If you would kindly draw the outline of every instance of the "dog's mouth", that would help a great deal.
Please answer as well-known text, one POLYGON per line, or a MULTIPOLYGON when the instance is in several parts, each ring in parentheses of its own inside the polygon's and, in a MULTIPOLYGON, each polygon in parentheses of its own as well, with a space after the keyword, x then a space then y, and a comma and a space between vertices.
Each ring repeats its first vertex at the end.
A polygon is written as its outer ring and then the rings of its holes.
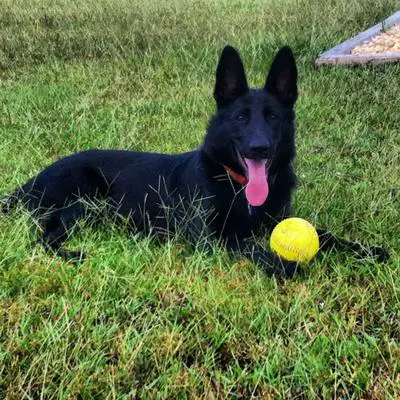
POLYGON ((247 180, 247 184, 245 190, 246 199, 251 206, 261 206, 265 202, 267 198, 269 193, 268 172, 269 172, 270 160, 268 159, 252 159, 244 157, 241 157, 242 165, 245 171, 247 180))

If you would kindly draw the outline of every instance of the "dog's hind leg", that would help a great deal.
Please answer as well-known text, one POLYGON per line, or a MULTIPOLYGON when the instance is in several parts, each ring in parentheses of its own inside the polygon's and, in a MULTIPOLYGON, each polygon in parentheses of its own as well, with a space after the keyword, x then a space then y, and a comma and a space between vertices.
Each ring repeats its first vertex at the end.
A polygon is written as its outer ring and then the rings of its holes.
POLYGON ((371 257, 375 258, 379 262, 386 262, 390 257, 389 252, 385 249, 381 247, 373 246, 364 246, 358 243, 349 241, 338 237, 332 233, 322 229, 316 229, 319 237, 320 245, 321 250, 327 250, 331 249, 338 250, 345 250, 354 252, 357 255, 361 257, 371 257))
POLYGON ((83 253, 79 251, 73 251, 62 248, 62 243, 68 238, 68 230, 73 227, 73 226, 80 217, 84 216, 85 212, 84 206, 78 203, 53 212, 50 217, 46 220, 43 233, 39 241, 44 247, 47 250, 53 251, 63 259, 74 261, 83 261, 85 257, 83 253))
POLYGON ((14 193, 3 196, 0 197, 0 212, 7 215, 8 214, 14 209, 15 209, 17 205, 19 200, 20 200, 22 195, 22 191, 19 189, 14 192, 14 193))

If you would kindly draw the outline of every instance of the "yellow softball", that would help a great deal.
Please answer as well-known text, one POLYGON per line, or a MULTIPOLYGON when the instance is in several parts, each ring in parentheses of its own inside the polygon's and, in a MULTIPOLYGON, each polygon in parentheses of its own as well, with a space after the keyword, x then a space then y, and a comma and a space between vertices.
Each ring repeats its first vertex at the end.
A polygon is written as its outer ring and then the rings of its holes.
POLYGON ((306 220, 299 218, 289 218, 280 222, 274 229, 270 238, 270 243, 271 249, 281 257, 289 261, 295 261, 299 263, 307 263, 315 256, 319 249, 319 240, 318 235, 314 227, 306 220))

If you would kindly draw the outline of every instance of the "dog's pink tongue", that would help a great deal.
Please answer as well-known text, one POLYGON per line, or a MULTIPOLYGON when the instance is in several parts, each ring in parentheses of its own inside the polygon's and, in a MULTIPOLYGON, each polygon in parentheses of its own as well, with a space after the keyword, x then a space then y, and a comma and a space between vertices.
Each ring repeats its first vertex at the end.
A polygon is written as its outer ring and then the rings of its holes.
POLYGON ((245 162, 247 166, 248 172, 248 183, 246 187, 245 192, 247 200, 251 206, 260 206, 264 203, 268 196, 269 190, 267 178, 266 167, 266 160, 254 160, 245 158, 245 162))

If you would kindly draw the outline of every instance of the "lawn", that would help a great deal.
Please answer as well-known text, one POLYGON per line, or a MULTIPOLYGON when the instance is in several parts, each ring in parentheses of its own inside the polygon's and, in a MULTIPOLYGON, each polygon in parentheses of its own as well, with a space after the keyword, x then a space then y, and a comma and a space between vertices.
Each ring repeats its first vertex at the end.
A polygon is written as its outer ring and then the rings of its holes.
POLYGON ((176 239, 161 246, 127 233, 125 228, 106 223, 98 230, 83 221, 70 239, 69 248, 83 249, 90 257, 81 265, 68 264, 31 245, 36 236, 35 227, 22 209, 0 220, 0 398, 9 399, 323 399, 398 399, 400 392, 400 161, 399 156, 400 66, 313 69, 316 55, 394 13, 399 7, 398 0, 339 0, 324 2, 317 0, 164 0, 153 2, 142 0, 83 0, 74 3, 67 0, 2 0, 0 7, 0 160, 1 194, 7 193, 61 156, 87 148, 117 148, 179 153, 200 145, 208 119, 215 107, 212 97, 215 69, 220 51, 227 42, 240 49, 252 86, 262 86, 274 52, 287 43, 294 49, 299 69, 300 95, 297 105, 297 168, 300 179, 293 213, 348 238, 389 247, 393 259, 383 266, 342 253, 321 254, 306 269, 305 275, 282 283, 266 276, 248 261, 230 258, 221 247, 207 254, 176 239))

